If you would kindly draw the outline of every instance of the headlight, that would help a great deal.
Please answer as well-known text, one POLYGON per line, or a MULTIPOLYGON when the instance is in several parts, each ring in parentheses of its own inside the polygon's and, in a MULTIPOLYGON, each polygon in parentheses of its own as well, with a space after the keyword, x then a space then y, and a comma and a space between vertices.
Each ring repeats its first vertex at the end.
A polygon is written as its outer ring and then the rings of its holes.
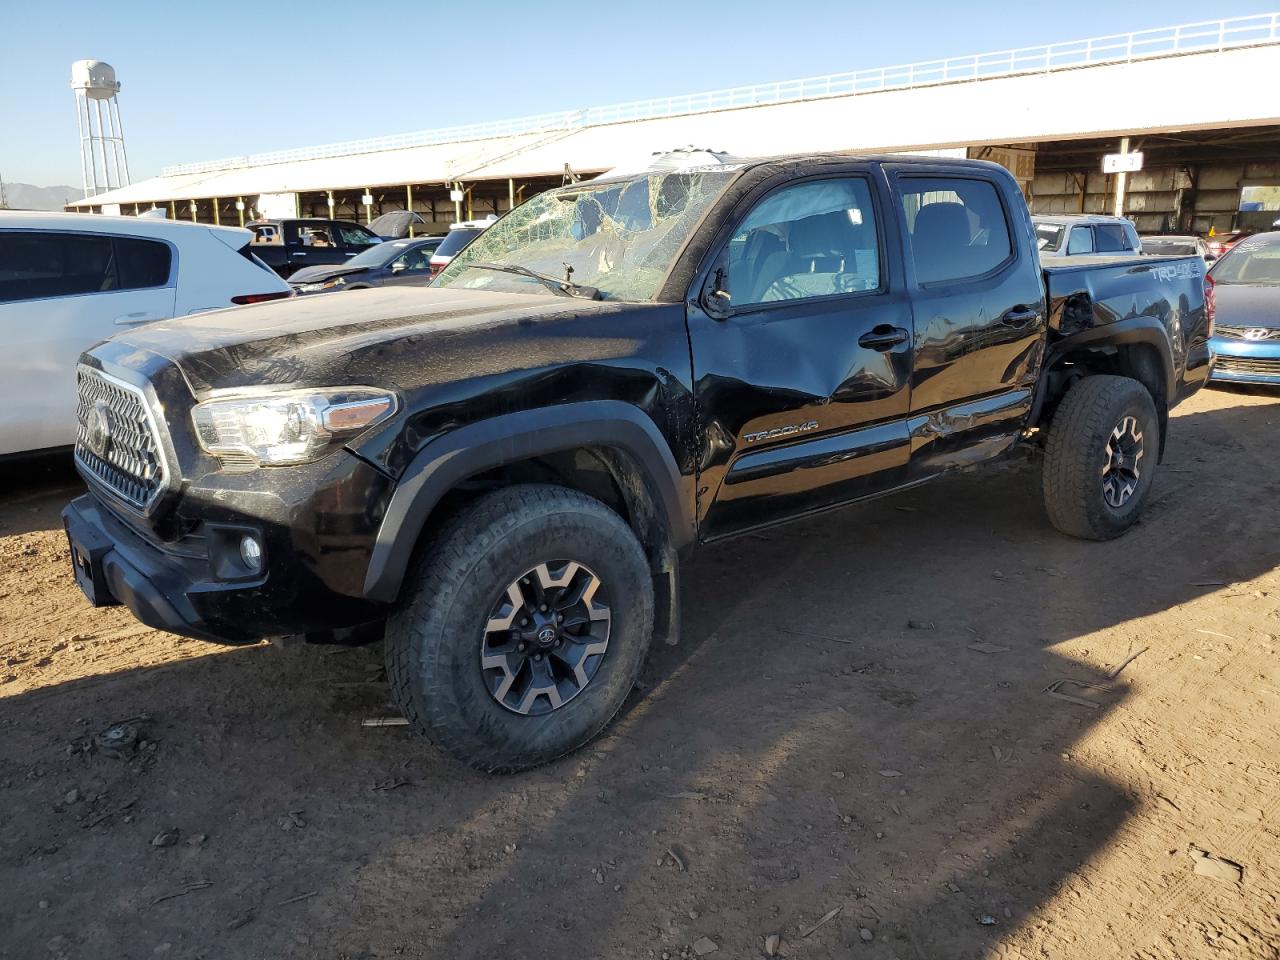
POLYGON ((324 289, 325 285, 323 283, 315 282, 298 284, 296 288, 299 292, 304 293, 318 292, 324 289))
POLYGON ((323 289, 330 289, 334 287, 345 285, 346 281, 343 277, 338 277, 336 278, 324 281, 320 286, 323 289))
POLYGON ((238 460, 249 459, 261 466, 295 464, 316 460, 335 445, 392 416, 397 406, 396 394, 364 386, 313 390, 303 390, 213 399, 194 406, 192 417, 200 446, 213 456, 238 460))

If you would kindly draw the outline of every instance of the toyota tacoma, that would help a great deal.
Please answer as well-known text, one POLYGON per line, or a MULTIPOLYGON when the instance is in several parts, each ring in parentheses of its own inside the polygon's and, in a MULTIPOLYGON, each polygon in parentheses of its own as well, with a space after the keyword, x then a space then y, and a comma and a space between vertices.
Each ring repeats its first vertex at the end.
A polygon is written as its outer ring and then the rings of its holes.
POLYGON ((370 290, 358 298, 309 298, 183 318, 121 333, 81 356, 76 461, 89 489, 64 510, 76 578, 93 604, 124 604, 147 625, 218 642, 381 631, 391 689, 413 727, 477 769, 512 772, 554 759, 590 741, 621 708, 654 637, 673 641, 679 627, 679 564, 693 547, 872 497, 1022 452, 1039 458, 1047 519, 1067 535, 1099 541, 1121 535, 1139 516, 1164 446, 1170 410, 1204 383, 1211 369, 1212 301, 1199 257, 1038 260, 1036 233, 1016 181, 1000 166, 974 161, 897 157, 808 156, 655 168, 550 190, 520 205, 465 248, 427 289, 370 290))

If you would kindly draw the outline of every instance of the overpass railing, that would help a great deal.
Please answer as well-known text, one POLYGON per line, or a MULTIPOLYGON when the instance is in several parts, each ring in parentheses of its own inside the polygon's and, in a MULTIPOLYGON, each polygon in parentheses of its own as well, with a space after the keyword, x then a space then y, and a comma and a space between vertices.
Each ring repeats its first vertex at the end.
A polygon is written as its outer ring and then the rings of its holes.
POLYGON ((1279 12, 1165 27, 1108 36, 800 79, 744 86, 503 120, 482 122, 389 136, 164 167, 161 176, 207 173, 219 170, 353 155, 377 151, 532 134, 738 108, 982 80, 1025 74, 1042 73, 1244 47, 1280 43, 1280 16, 1279 12))

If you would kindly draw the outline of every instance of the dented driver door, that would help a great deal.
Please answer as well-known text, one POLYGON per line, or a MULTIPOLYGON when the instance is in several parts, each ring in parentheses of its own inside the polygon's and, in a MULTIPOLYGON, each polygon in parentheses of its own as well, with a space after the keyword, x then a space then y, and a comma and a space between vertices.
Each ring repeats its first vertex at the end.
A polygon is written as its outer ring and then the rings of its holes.
POLYGON ((698 406, 705 433, 697 488, 702 539, 714 539, 873 494, 905 482, 910 446, 908 423, 912 358, 912 317, 896 256, 896 226, 881 214, 885 197, 877 170, 855 169, 844 173, 768 186, 727 233, 697 296, 689 298, 689 323, 698 406))

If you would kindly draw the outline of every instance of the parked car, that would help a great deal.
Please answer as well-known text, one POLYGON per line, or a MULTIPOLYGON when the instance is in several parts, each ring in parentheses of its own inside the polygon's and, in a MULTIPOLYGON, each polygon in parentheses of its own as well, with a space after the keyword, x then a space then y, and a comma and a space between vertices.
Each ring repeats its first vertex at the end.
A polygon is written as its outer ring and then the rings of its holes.
POLYGON ((1220 258, 1242 239, 1257 234, 1257 230, 1235 230, 1216 234, 1206 238, 1206 245, 1215 259, 1220 258))
POLYGON ((299 295, 397 285, 425 285, 431 281, 430 261, 431 253, 442 243, 443 237, 424 237, 413 239, 389 240, 368 248, 343 264, 332 266, 319 266, 303 268, 290 276, 289 283, 299 295))
POLYGON ((1005 168, 982 161, 830 155, 767 159, 625 176, 556 188, 527 201, 479 236, 424 290, 379 290, 158 324, 88 350, 78 376, 82 397, 108 395, 147 429, 111 439, 126 464, 151 451, 163 468, 151 474, 112 471, 86 439, 76 459, 90 491, 65 509, 76 579, 94 604, 124 603, 144 622, 177 633, 225 641, 383 626, 390 690, 413 727, 479 770, 512 771, 549 761, 590 741, 623 705, 653 638, 676 639, 681 557, 694 547, 916 484, 1011 454, 1039 456, 1048 519, 1066 534, 1099 541, 1123 534, 1137 519, 1152 485, 1171 408, 1204 384, 1211 360, 1203 262, 1195 258, 1133 257, 1041 267, 1021 189, 1005 168))
POLYGON ((1136 229, 1131 222, 1123 218, 1099 215, 1057 216, 1037 216, 1032 217, 1038 240, 1039 251, 1042 258, 1069 256, 1125 256, 1141 253, 1141 245, 1136 229))
POLYGON ((291 296, 290 288, 254 256, 249 248, 251 236, 246 230, 153 219, 80 214, 0 211, 0 330, 4 330, 4 348, 0 355, 0 372, 4 401, 0 406, 0 456, 70 446, 76 439, 76 398, 74 371, 80 353, 100 340, 131 327, 171 317, 291 296))
POLYGON ((1218 319, 1212 344, 1217 357, 1211 378, 1217 381, 1280 386, 1280 231, 1253 235, 1238 242, 1215 264, 1209 275, 1217 303, 1218 319))
POLYGON ((311 266, 341 264, 372 246, 381 242, 381 238, 364 226, 353 221, 307 218, 303 219, 259 220, 246 225, 253 234, 253 252, 281 277, 287 279, 297 270, 311 266))
POLYGON ((1151 235, 1141 237, 1141 252, 1148 255, 1171 256, 1198 256, 1207 262, 1212 262, 1217 258, 1210 251, 1207 243, 1203 238, 1193 235, 1151 235))
POLYGON ((464 221, 452 224, 442 243, 433 254, 431 260, 431 274, 433 278, 463 249, 477 236, 494 223, 497 218, 492 216, 482 220, 464 221))

